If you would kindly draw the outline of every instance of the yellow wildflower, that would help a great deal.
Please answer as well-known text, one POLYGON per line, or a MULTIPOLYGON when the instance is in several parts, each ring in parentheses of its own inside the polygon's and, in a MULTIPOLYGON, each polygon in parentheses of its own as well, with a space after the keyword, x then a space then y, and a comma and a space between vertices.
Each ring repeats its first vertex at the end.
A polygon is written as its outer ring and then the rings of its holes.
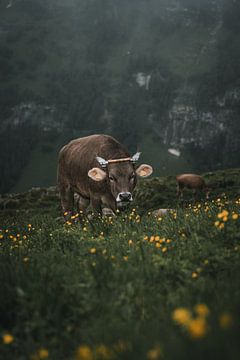
POLYGON ((157 345, 151 349, 147 352, 147 359, 150 360, 156 360, 160 358, 161 354, 161 349, 159 345, 157 345))
POLYGON ((164 253, 167 251, 167 247, 163 247, 162 250, 163 254, 164 253))
POLYGON ((233 320, 232 315, 227 312, 225 312, 221 314, 219 318, 219 325, 222 329, 226 329, 230 328, 233 324, 233 320))
POLYGON ((238 214, 234 213, 232 216, 232 218, 233 220, 237 220, 239 216, 238 214))
POLYGON ((38 351, 38 355, 39 359, 47 359, 49 355, 49 354, 48 350, 44 348, 40 348, 38 351))
POLYGON ((191 313, 189 310, 183 307, 178 307, 180 308, 175 309, 172 314, 172 319, 177 323, 180 325, 187 325, 191 319, 192 318, 191 313))
POLYGON ((128 261, 128 256, 123 256, 123 259, 126 261, 128 261))
POLYGON ((194 309, 198 316, 203 317, 204 317, 208 316, 210 311, 209 310, 207 306, 208 305, 203 304, 199 303, 201 304, 197 304, 194 308, 194 309))
POLYGON ((96 252, 96 248, 91 248, 90 251, 91 254, 95 254, 96 252))
POLYGON ((159 236, 155 236, 155 241, 159 241, 160 239, 160 237, 159 236))
POLYGON ((187 326, 187 329, 190 335, 193 339, 200 339, 204 337, 206 335, 207 331, 207 324, 206 319, 202 317, 197 317, 199 318, 192 319, 187 326))
POLYGON ((2 234, 0 234, 0 239, 3 239, 4 235, 2 234))
POLYGON ((128 242, 129 245, 132 245, 133 244, 133 240, 130 239, 128 242))
POLYGON ((103 344, 98 346, 97 345, 95 352, 97 356, 97 358, 109 360, 113 359, 113 354, 112 350, 107 347, 107 346, 103 344))
POLYGON ((12 343, 14 340, 14 338, 11 334, 7 333, 2 336, 3 343, 7 345, 12 343))
POLYGON ((192 272, 192 278, 194 279, 198 277, 198 273, 196 272, 192 272))
POLYGON ((79 346, 76 352, 76 356, 75 359, 78 360, 93 360, 93 353, 90 347, 86 345, 83 345, 79 346))
POLYGON ((223 224, 225 223, 221 223, 219 226, 219 229, 223 229, 225 225, 223 224))

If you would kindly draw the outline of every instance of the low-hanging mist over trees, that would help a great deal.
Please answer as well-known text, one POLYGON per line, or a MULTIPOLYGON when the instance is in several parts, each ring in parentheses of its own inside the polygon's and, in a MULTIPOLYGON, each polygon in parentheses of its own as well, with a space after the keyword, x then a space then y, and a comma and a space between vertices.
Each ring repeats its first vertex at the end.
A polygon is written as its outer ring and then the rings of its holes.
POLYGON ((240 148, 240 45, 240 5, 238 1, 230 0, 195 1, 191 0, 56 0, 3 0, 0 4, 0 117, 1 150, 0 163, 1 175, 0 192, 9 191, 19 178, 30 158, 34 148, 47 149, 57 146, 48 134, 55 134, 66 141, 75 136, 104 132, 115 136, 133 151, 149 137, 149 143, 155 142, 166 147, 170 146, 180 149, 193 170, 200 171, 240 165, 236 153, 240 148), (21 117, 13 115, 24 103, 29 105, 21 117), (46 108, 55 110, 41 111, 46 108))

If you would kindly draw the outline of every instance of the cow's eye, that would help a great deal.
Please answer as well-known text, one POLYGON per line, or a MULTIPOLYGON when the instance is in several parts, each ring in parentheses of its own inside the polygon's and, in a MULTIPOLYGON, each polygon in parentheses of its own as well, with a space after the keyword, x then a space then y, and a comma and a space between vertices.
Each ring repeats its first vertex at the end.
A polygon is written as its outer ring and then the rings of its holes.
POLYGON ((132 174, 129 179, 131 182, 134 181, 135 178, 135 174, 132 174))
POLYGON ((115 182, 115 178, 113 176, 109 176, 109 180, 113 182, 114 180, 115 182))

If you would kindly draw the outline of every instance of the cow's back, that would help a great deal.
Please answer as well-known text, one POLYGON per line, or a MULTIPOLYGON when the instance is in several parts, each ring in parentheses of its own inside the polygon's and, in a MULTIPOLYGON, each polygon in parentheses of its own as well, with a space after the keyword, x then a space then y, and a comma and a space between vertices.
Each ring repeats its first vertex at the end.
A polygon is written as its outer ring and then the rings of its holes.
POLYGON ((181 185, 185 187, 196 189, 199 189, 205 186, 205 183, 203 179, 200 175, 194 174, 184 174, 176 176, 176 179, 179 185, 181 185))

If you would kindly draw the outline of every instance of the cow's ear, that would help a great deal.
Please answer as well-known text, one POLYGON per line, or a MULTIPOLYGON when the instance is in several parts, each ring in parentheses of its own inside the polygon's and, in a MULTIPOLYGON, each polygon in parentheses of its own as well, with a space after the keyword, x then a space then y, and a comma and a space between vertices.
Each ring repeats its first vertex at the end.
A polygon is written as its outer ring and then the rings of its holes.
POLYGON ((106 176, 106 172, 102 170, 99 168, 95 167, 88 171, 88 176, 95 181, 100 181, 104 180, 106 176))
POLYGON ((151 175, 153 171, 153 169, 150 165, 144 164, 140 165, 136 170, 136 174, 141 177, 147 177, 151 175))

